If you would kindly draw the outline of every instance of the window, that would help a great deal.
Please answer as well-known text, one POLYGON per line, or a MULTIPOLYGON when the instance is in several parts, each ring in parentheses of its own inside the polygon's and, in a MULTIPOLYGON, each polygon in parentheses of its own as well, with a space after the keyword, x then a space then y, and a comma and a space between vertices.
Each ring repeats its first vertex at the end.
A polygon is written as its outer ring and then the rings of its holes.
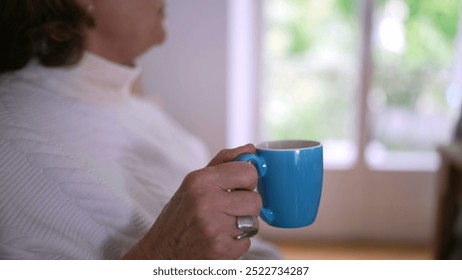
POLYGON ((438 163, 434 151, 435 147, 450 140, 453 126, 459 112, 460 98, 450 87, 455 43, 461 1, 449 0, 430 1, 412 0, 362 0, 268 0, 263 2, 262 51, 263 49, 261 126, 264 139, 301 138, 321 140, 325 146, 326 167, 343 168, 362 162, 373 168, 434 169, 438 163))
POLYGON ((233 147, 243 143, 282 138, 303 138, 318 139, 324 144, 325 168, 325 181, 319 219, 314 226, 289 232, 267 227, 272 237, 295 238, 303 240, 316 239, 407 241, 429 243, 433 237, 435 194, 435 170, 439 163, 434 146, 451 140, 451 132, 458 115, 461 97, 459 87, 451 86, 460 1, 456 0, 258 0, 228 0, 230 6, 229 29, 229 88, 227 97, 228 145, 233 147))

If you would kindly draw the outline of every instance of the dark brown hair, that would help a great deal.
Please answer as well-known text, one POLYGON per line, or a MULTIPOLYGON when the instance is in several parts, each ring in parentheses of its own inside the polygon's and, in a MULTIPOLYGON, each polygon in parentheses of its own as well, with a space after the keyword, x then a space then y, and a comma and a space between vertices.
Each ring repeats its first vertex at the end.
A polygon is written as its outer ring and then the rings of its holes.
POLYGON ((0 7, 0 49, 0 74, 6 72, 19 69, 23 67, 29 62, 31 58, 36 57, 44 66, 58 66, 71 65, 79 61, 82 55, 84 48, 84 27, 86 23, 90 24, 91 20, 83 7, 82 7, 74 0, 0 0, 0 7))

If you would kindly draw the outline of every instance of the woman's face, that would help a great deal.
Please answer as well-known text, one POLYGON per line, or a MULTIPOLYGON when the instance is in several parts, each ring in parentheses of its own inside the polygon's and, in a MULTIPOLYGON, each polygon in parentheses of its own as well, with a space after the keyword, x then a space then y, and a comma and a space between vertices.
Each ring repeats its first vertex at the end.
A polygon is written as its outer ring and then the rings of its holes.
POLYGON ((126 60, 132 60, 137 56, 143 53, 153 46, 161 43, 165 40, 166 34, 163 24, 165 8, 163 0, 80 0, 83 5, 93 2, 93 8, 91 12, 95 23, 95 26, 87 30, 87 48, 103 56, 119 56, 126 60))

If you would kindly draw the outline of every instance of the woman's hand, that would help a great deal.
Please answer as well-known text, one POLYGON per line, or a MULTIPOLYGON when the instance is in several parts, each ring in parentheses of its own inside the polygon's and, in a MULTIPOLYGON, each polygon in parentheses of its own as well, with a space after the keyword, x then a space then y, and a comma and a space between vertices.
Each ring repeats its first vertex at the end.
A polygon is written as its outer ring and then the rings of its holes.
POLYGON ((257 183, 258 177, 256 170, 252 165, 244 162, 234 162, 235 158, 244 153, 255 153, 255 147, 249 144, 244 146, 219 152, 211 161, 207 167, 188 174, 179 188, 165 207, 154 224, 145 236, 125 255, 124 259, 237 259, 247 252, 250 246, 250 238, 235 239, 241 232, 236 225, 237 216, 258 216, 262 206, 261 197, 253 191, 257 183))

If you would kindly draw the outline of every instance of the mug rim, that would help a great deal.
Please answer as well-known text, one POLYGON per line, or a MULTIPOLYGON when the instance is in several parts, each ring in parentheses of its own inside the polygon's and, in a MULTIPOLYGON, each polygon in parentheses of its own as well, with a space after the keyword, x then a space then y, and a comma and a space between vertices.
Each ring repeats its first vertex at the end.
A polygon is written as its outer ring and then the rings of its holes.
POLYGON ((322 145, 319 141, 309 140, 278 140, 274 141, 265 141, 260 143, 256 145, 256 148, 260 150, 273 151, 290 151, 310 149, 311 149, 323 146, 322 145))

